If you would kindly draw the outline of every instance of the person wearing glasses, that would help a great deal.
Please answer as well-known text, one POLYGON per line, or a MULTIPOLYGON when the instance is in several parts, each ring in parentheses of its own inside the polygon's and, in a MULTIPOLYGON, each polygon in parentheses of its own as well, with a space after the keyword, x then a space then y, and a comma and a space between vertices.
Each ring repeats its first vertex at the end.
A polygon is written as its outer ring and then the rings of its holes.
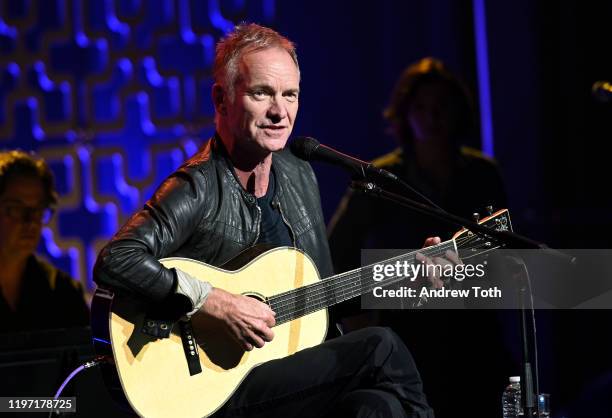
POLYGON ((40 239, 43 226, 51 220, 57 199, 52 172, 44 160, 22 151, 0 152, 0 266, 0 333, 80 326, 89 324, 89 311, 84 299, 81 285, 65 273, 35 256, 34 252, 40 239))

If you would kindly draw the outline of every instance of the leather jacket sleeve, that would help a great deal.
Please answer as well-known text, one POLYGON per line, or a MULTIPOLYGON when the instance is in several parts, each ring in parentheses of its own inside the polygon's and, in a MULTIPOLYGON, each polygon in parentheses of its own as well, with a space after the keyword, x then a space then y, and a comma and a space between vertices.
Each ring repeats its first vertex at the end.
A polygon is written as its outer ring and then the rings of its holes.
POLYGON ((174 271, 163 266, 158 260, 170 255, 186 241, 196 230, 200 221, 205 214, 207 185, 206 166, 199 169, 181 168, 168 178, 159 188, 152 199, 147 202, 142 210, 134 214, 99 254, 94 270, 94 276, 96 283, 127 291, 151 302, 157 302, 165 299, 176 290, 176 277, 174 271))

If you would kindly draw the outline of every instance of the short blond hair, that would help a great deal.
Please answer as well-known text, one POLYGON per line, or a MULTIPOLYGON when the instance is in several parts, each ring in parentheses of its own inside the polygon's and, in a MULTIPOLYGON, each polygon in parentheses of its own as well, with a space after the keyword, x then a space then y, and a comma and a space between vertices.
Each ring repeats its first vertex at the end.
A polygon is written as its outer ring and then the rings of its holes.
POLYGON ((215 83, 224 87, 228 93, 230 101, 233 101, 235 91, 234 87, 238 81, 238 67, 241 59, 245 54, 257 51, 273 48, 280 48, 288 52, 295 64, 299 73, 299 66, 294 43, 288 39, 272 29, 252 23, 241 23, 231 32, 217 43, 213 71, 215 83))

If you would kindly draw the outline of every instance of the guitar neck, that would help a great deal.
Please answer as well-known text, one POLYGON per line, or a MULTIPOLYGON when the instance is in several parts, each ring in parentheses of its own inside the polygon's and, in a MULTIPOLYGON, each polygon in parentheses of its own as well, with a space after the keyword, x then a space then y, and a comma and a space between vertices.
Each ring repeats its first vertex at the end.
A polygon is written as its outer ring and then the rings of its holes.
POLYGON ((276 325, 291 321, 308 314, 357 297, 372 291, 376 287, 385 287, 406 279, 405 274, 398 277, 385 275, 384 280, 378 281, 374 280, 375 274, 375 265, 411 265, 416 264, 416 254, 420 253, 428 257, 434 257, 443 255, 449 250, 457 252, 456 241, 452 239, 436 245, 404 254, 385 260, 343 273, 332 276, 317 283, 302 287, 267 298, 267 301, 272 310, 276 312, 276 325))

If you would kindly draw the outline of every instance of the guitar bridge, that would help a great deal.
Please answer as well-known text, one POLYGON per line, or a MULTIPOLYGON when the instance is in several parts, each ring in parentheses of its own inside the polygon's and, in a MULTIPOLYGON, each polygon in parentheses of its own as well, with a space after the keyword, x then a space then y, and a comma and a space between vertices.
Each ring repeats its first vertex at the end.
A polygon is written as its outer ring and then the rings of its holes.
POLYGON ((193 334, 193 329, 190 320, 186 321, 181 320, 179 323, 181 339, 189 371, 190 376, 198 374, 202 372, 199 356, 198 347, 193 334))

